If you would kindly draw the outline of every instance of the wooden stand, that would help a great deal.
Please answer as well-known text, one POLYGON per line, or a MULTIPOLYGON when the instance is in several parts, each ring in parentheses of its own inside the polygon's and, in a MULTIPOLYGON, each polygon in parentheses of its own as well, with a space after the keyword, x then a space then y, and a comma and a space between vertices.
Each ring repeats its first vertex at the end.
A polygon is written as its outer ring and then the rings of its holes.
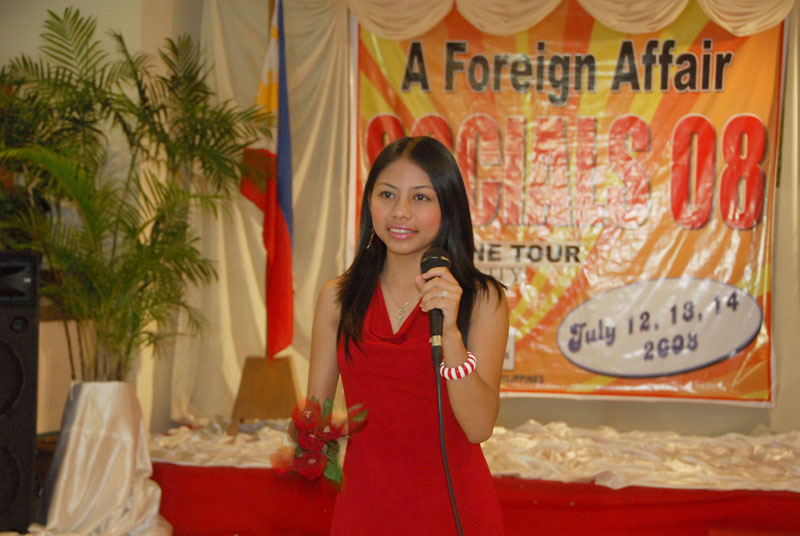
POLYGON ((231 435, 237 435, 240 423, 247 419, 260 419, 289 418, 297 402, 297 395, 295 389, 293 374, 289 358, 276 358, 271 361, 263 357, 248 357, 245 362, 239 388, 232 415, 232 422, 227 432, 231 435))

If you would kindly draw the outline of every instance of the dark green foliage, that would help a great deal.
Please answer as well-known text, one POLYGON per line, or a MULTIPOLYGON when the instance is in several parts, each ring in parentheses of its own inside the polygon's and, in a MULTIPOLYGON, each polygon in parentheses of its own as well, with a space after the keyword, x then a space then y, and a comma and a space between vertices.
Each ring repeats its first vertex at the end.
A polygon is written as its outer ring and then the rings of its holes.
POLYGON ((117 49, 112 57, 95 37, 95 20, 69 8, 60 16, 50 10, 42 35, 41 60, 21 56, 0 69, 0 165, 14 180, 0 196, 0 241, 6 248, 33 249, 43 252, 43 268, 54 275, 42 288, 42 293, 65 319, 77 322, 77 334, 68 339, 74 380, 126 380, 140 347, 158 346, 177 334, 177 312, 186 311, 191 328, 199 328, 202 317, 186 302, 187 285, 202 285, 215 279, 214 263, 202 256, 188 218, 193 206, 214 209, 240 181, 243 148, 267 133, 268 118, 254 108, 241 109, 229 103, 219 103, 205 81, 208 74, 198 47, 188 36, 167 41, 159 55, 164 67, 155 76, 151 57, 129 51, 120 33, 111 35, 117 49))

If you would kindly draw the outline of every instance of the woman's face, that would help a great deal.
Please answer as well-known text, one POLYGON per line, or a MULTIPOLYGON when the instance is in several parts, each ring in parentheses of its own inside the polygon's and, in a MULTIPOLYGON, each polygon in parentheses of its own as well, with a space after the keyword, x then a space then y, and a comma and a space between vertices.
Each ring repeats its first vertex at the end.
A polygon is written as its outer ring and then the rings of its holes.
POLYGON ((397 254, 422 254, 432 243, 438 233, 441 221, 441 211, 438 198, 427 173, 415 164, 405 159, 399 159, 387 166, 377 177, 370 199, 370 211, 375 232, 387 247, 387 252, 397 254))

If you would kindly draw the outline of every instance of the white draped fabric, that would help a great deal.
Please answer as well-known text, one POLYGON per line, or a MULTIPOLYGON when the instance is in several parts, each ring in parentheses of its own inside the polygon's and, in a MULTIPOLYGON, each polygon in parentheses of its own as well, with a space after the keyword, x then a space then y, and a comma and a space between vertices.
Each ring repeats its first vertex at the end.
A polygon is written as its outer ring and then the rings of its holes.
POLYGON ((374 1, 352 1, 348 2, 350 9, 361 24, 370 31, 387 39, 402 40, 423 34, 429 30, 451 11, 453 4, 453 0, 430 1, 426 0, 410 0, 406 2, 398 2, 391 0, 376 0, 374 1))
MULTIPOLYGON (((531 420, 511 430, 496 426, 491 438, 481 445, 492 475, 566 482, 591 482, 614 489, 630 486, 673 488, 782 490, 800 492, 800 432, 764 435, 727 434, 717 437, 680 435, 673 432, 619 432, 609 427, 585 428, 571 427, 561 422, 543 424, 531 420)), ((288 419, 250 424, 252 430, 243 432, 234 437, 225 434, 225 427, 213 422, 203 429, 177 428, 151 438, 150 451, 154 461, 185 465, 249 467, 271 467, 270 455, 285 445, 288 419)))
MULTIPOLYGON (((448 14, 454 4, 453 0, 411 0, 404 2, 385 0, 349 0, 347 4, 357 20, 366 28, 384 38, 400 40, 413 38, 426 32, 448 14)), ((647 33, 659 30, 673 21, 683 10, 689 0, 578 0, 582 7, 600 22, 616 31, 633 34, 647 33)), ((547 15, 559 4, 561 0, 501 0, 489 2, 482 0, 455 0, 455 7, 464 18, 481 31, 501 35, 511 35, 536 24, 547 15)), ((794 4, 794 0, 697 0, 704 11, 712 20, 735 35, 741 36, 759 32, 775 25, 786 17, 794 4)))
MULTIPOLYGON (((266 334, 265 279, 266 260, 261 233, 262 214, 256 206, 235 191, 232 200, 217 216, 200 212, 193 215, 194 226, 202 241, 201 247, 206 255, 215 260, 219 279, 214 284, 198 289, 192 289, 191 301, 202 313, 207 323, 198 337, 178 337, 175 347, 171 391, 171 415, 173 419, 185 421, 220 413, 230 415, 245 358, 251 355, 263 355, 266 334)), ((269 12, 263 1, 209 2, 204 5, 202 46, 214 68, 212 82, 221 98, 252 106, 264 57, 265 29, 269 27, 269 12), (235 39, 236 46, 228 44, 230 39, 235 39)))
POLYGON ((161 488, 150 479, 152 468, 147 435, 134 385, 126 382, 80 382, 72 384, 51 472, 44 490, 39 514, 41 523, 29 526, 30 534, 41 536, 68 535, 82 536, 124 534, 134 536, 169 536, 172 532, 171 525, 159 515, 161 488))
POLYGON ((512 35, 535 25, 545 17, 559 4, 561 0, 546 0, 534 2, 521 2, 517 0, 508 0, 493 2, 483 2, 471 0, 457 2, 457 9, 471 24, 483 32, 501 35, 512 35))
POLYGON ((646 2, 628 1, 621 2, 613 0, 578 0, 582 7, 597 20, 614 30, 627 33, 646 33, 656 31, 670 24, 683 10, 689 0, 645 1, 646 2))
POLYGON ((754 34, 771 27, 783 20, 793 8, 794 0, 773 0, 769 1, 755 0, 697 0, 699 4, 706 14, 719 25, 737 36, 754 34))
MULTIPOLYGON (((295 329, 293 347, 287 352, 292 356, 299 389, 304 390, 313 309, 319 287, 344 267, 345 213, 347 194, 349 95, 348 69, 349 53, 347 5, 341 1, 285 2, 285 23, 287 38, 288 89, 290 96, 293 164, 295 329)), ((266 254, 261 237, 262 215, 250 202, 236 194, 227 211, 216 218, 202 213, 194 220, 202 238, 202 250, 217 262, 219 281, 214 285, 194 290, 192 298, 209 322, 199 338, 180 337, 174 353, 171 392, 171 419, 183 422, 194 422, 216 416, 230 416, 246 357, 266 354, 265 279, 266 254)), ((264 60, 270 16, 266 0, 208 0, 204 3, 202 45, 214 67, 215 85, 222 99, 234 99, 241 105, 253 105, 264 60), (234 61, 247 68, 233 68, 234 61)))
MULTIPOLYGON (((427 31, 454 7, 480 30, 508 35, 524 29, 544 18, 560 1, 411 0, 400 2, 385 0, 284 0, 284 5, 293 160, 295 333, 291 350, 300 393, 305 387, 312 320, 318 288, 345 268, 347 196, 352 128, 349 32, 353 16, 368 29, 390 39, 408 39, 427 31)), ((203 249, 218 262, 219 283, 197 291, 193 298, 210 321, 201 338, 183 339, 176 347, 172 378, 171 417, 179 421, 230 415, 245 357, 265 354, 264 281, 265 252, 260 240, 260 213, 238 196, 228 211, 216 218, 202 213, 195 221, 203 236, 203 249)), ((202 44, 213 62, 217 88, 221 96, 249 106, 257 91, 256 78, 262 69, 269 17, 267 0, 204 1, 202 44)), ((795 0, 579 0, 583 7, 610 28, 629 33, 650 32, 664 27, 680 13, 687 1, 698 1, 707 15, 736 35, 758 32, 780 22, 792 8, 795 0)), ((797 282, 798 227, 797 164, 797 55, 790 55, 794 60, 788 64, 783 146, 791 149, 782 158, 782 184, 793 184, 777 205, 789 225, 778 223, 777 240, 786 253, 778 258, 776 271, 789 270, 795 290, 797 282)), ((790 30, 792 54, 797 46, 795 18, 790 30)))

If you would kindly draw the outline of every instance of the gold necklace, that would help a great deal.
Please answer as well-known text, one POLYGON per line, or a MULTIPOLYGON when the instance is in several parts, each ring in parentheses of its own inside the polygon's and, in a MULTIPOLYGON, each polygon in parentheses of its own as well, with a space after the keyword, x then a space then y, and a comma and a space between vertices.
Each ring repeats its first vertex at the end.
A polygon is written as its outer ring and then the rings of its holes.
POLYGON ((384 285, 386 289, 387 294, 392 302, 396 306, 398 310, 395 317, 398 322, 409 314, 403 310, 408 306, 412 299, 407 300, 401 307, 394 298, 389 289, 388 284, 384 279, 384 285))

